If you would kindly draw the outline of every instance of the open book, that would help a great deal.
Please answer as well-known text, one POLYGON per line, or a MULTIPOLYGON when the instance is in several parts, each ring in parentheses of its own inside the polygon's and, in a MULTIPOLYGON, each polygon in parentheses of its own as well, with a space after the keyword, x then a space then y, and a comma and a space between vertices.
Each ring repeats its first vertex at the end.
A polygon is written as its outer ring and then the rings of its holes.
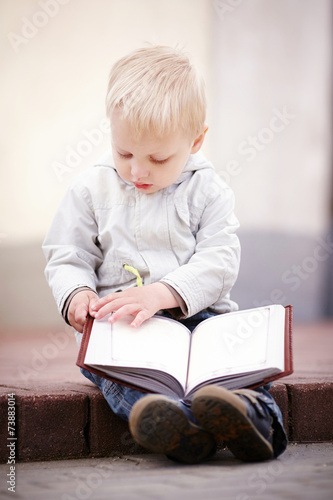
POLYGON ((126 317, 111 325, 106 318, 97 321, 89 316, 86 322, 80 350, 77 361, 77 365, 103 377, 148 392, 154 392, 190 400, 197 389, 208 384, 216 384, 232 389, 257 386, 292 373, 292 306, 271 305, 270 306, 228 313, 210 318, 200 323, 192 333, 183 325, 174 320, 159 316, 154 316, 135 329, 129 325, 134 317, 126 317))

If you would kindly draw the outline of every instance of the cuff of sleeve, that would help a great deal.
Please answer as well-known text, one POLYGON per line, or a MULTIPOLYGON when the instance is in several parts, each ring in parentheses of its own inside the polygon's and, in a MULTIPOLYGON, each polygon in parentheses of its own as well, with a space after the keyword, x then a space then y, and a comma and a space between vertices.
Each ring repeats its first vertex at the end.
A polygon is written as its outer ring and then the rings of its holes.
POLYGON ((67 324, 70 325, 69 321, 68 320, 68 311, 70 303, 74 296, 78 293, 82 291, 87 290, 92 291, 97 294, 94 290, 89 287, 85 286, 82 286, 72 291, 65 301, 62 311, 62 316, 67 324))
POLYGON ((182 319, 186 317, 188 312, 187 309, 185 302, 181 296, 173 287, 168 284, 164 282, 160 282, 164 285, 165 285, 176 299, 179 305, 179 308, 168 309, 168 312, 176 319, 182 319))

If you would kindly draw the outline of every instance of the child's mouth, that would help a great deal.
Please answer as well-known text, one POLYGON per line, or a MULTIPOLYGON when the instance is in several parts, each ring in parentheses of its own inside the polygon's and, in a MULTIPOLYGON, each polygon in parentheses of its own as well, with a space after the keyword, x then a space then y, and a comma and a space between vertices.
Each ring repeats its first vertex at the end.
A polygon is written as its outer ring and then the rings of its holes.
POLYGON ((144 190, 148 189, 153 186, 152 184, 148 184, 134 183, 134 186, 138 189, 144 189, 144 190))

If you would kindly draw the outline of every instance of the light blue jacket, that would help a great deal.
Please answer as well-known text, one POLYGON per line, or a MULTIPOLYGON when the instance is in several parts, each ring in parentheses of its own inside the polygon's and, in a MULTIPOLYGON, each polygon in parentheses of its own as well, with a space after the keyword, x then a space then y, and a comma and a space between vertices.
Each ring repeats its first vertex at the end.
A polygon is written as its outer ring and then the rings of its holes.
POLYGON ((57 211, 43 245, 43 250, 47 260, 45 274, 61 313, 70 294, 79 287, 88 286, 102 296, 108 293, 125 289, 136 284, 136 276, 122 267, 125 263, 139 270, 145 284, 160 281, 172 287, 184 300, 183 314, 187 317, 207 308, 219 314, 237 309, 237 304, 230 300, 230 291, 236 280, 239 268, 240 252, 239 240, 235 233, 239 225, 234 213, 234 197, 232 191, 217 175, 212 165, 200 152, 190 156, 180 176, 173 185, 152 194, 141 193, 132 185, 122 180, 116 172, 110 151, 100 162, 74 179, 57 211))

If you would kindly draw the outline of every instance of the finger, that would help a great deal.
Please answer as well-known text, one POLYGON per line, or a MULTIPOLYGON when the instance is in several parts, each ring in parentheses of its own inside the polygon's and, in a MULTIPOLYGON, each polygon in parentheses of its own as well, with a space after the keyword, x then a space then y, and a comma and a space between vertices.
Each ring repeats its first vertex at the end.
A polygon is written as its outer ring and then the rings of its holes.
POLYGON ((117 310, 117 306, 114 304, 114 300, 112 303, 109 303, 100 308, 96 313, 95 311, 95 318, 97 319, 101 319, 107 315, 117 310))
POLYGON ((140 311, 136 316, 132 323, 131 322, 131 327, 133 327, 135 328, 141 325, 141 324, 152 316, 148 311, 140 311))
MULTIPOLYGON (((127 305, 132 305, 126 297, 119 298, 117 293, 117 295, 115 299, 109 302, 102 307, 96 312, 95 317, 96 319, 100 319, 104 317, 106 315, 114 312, 127 305)), ((135 310, 140 308, 139 307, 137 303, 135 306, 135 310)))
POLYGON ((71 322, 71 325, 77 332, 82 333, 83 333, 83 325, 74 322, 73 325, 71 322))
POLYGON ((115 299, 118 294, 114 293, 109 294, 99 299, 93 304, 92 309, 92 310, 97 311, 107 304, 111 302, 115 299))
POLYGON ((80 333, 84 332, 83 331, 83 328, 84 324, 78 323, 75 319, 73 315, 69 315, 68 318, 68 320, 71 326, 80 333))
POLYGON ((139 308, 138 304, 126 304, 121 307, 111 315, 108 321, 111 323, 114 323, 120 319, 126 316, 132 315, 136 315, 140 308, 139 308))
POLYGON ((89 303, 89 313, 91 316, 95 316, 96 312, 94 307, 97 301, 98 300, 95 297, 91 298, 91 299, 89 303))
POLYGON ((88 305, 83 303, 84 304, 80 304, 76 309, 74 315, 74 321, 79 325, 83 326, 85 322, 87 316, 88 310, 88 305))

